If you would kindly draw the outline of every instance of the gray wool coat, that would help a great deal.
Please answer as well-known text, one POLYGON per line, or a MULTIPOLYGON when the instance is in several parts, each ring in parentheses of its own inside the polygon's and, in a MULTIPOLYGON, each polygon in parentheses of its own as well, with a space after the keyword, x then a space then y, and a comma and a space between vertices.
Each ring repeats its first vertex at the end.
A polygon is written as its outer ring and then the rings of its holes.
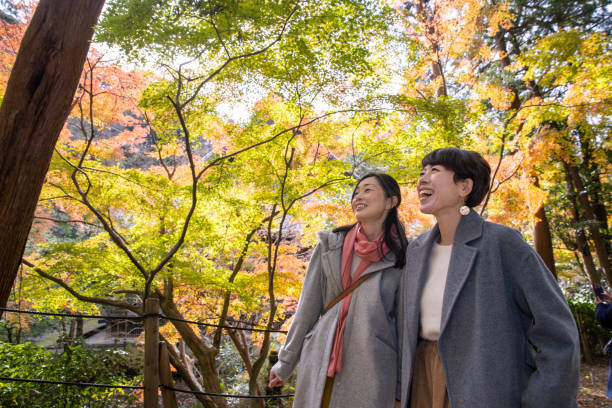
MULTIPOLYGON (((344 334, 342 371, 336 375, 330 404, 330 408, 392 408, 397 394, 399 400, 399 361, 397 327, 397 314, 401 269, 394 268, 394 256, 390 253, 380 261, 369 266, 363 274, 377 273, 356 288, 353 294, 344 334)), ((315 249, 309 264, 297 309, 285 342, 279 353, 279 362, 271 369, 280 377, 286 380, 299 362, 294 403, 293 408, 316 408, 320 407, 327 374, 332 343, 342 301, 323 315, 324 308, 342 291, 341 280, 341 255, 345 233, 318 232, 319 243, 315 249)))
MULTIPOLYGON (((551 273, 537 254, 516 230, 485 221, 473 211, 462 218, 455 235, 443 300, 441 332, 438 344, 447 384, 450 406, 454 408, 558 408, 575 407, 579 376, 579 339, 577 329, 568 305, 551 273)), ((407 265, 401 288, 400 332, 402 348, 402 407, 408 407, 412 370, 419 330, 420 295, 428 274, 428 261, 432 246, 439 235, 438 225, 413 241, 407 251, 407 265)))

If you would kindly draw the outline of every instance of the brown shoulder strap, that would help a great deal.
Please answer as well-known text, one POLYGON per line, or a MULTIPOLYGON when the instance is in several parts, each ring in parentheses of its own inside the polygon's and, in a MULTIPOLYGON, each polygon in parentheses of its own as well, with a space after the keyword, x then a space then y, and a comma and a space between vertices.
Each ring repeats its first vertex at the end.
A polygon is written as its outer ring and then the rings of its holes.
POLYGON ((337 296, 337 297, 328 304, 324 310, 323 314, 327 313, 330 309, 359 286, 366 280, 373 275, 377 273, 377 271, 370 273, 362 276, 354 282, 337 296))

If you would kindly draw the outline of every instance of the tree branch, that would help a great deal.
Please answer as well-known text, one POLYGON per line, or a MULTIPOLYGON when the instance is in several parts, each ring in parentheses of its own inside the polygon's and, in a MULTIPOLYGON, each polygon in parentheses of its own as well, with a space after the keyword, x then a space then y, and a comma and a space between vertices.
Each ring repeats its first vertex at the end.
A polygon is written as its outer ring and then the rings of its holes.
POLYGON ((97 228, 103 229, 103 227, 99 226, 99 225, 82 220, 63 220, 54 218, 38 216, 34 216, 34 219, 51 221, 59 223, 79 223, 96 227, 97 228))
POLYGON ((278 35, 274 40, 264 47, 258 50, 228 58, 225 62, 201 82, 196 88, 193 94, 181 104, 181 108, 182 108, 193 101, 204 85, 217 75, 228 65, 233 61, 243 59, 261 54, 268 50, 282 39, 282 37, 291 18, 298 9, 297 3, 296 6, 291 11, 283 23, 282 28, 278 35))
POLYGON ((22 263, 35 271, 38 275, 59 285, 76 298, 81 301, 92 303, 101 304, 129 310, 139 315, 142 315, 142 309, 128 303, 113 299, 96 297, 86 296, 79 293, 69 285, 61 279, 53 276, 47 273, 24 258, 22 258, 22 263))

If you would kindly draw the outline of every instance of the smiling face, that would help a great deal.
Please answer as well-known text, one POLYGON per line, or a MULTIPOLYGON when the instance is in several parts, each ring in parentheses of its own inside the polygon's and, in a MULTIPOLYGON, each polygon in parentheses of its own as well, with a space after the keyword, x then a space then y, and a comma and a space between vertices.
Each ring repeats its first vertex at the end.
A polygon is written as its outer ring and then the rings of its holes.
POLYGON ((353 194, 351 205, 356 218, 360 223, 377 221, 384 222, 389 211, 398 201, 396 197, 386 197, 385 192, 383 188, 378 181, 376 177, 367 177, 359 182, 353 194))
POLYGON ((473 182, 470 178, 454 182, 454 172, 441 165, 436 164, 423 166, 417 185, 417 190, 419 197, 421 212, 434 215, 436 218, 445 213, 457 215, 460 207, 464 205, 466 199, 472 188, 473 182))

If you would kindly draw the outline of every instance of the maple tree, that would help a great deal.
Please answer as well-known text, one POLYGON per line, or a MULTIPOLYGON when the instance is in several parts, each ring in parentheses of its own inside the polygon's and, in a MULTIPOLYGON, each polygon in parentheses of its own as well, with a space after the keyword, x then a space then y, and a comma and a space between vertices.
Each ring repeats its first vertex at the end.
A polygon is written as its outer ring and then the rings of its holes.
MULTIPOLYGON (((27 22, 31 19, 33 8, 21 3, 11 4, 11 8, 0 15, 0 94, 3 95, 5 91, 7 82, 19 48, 19 45, 24 34, 27 24, 19 19, 19 14, 24 13, 22 19, 27 22)), ((0 104, 2 100, 0 97, 0 104)))
MULTIPOLYGON (((273 50, 280 59, 297 50, 282 47, 284 29, 292 42, 297 34, 310 40, 314 50, 299 50, 309 56, 339 51, 333 41, 317 50, 319 35, 299 13, 296 24, 288 24, 296 12, 278 7, 282 18, 269 20, 276 30, 269 38, 235 42, 221 36, 230 30, 223 27, 223 16, 216 14, 202 19, 214 41, 211 49, 195 50, 196 58, 172 67, 165 62, 176 51, 171 39, 153 39, 153 45, 163 41, 164 48, 156 49, 169 78, 155 79, 144 88, 138 78, 106 65, 95 52, 88 58, 76 101, 74 119, 70 120, 49 171, 38 220, 80 224, 86 231, 85 236, 75 242, 48 243, 40 253, 26 261, 36 274, 66 289, 63 300, 46 298, 46 303, 88 309, 87 303, 114 306, 140 313, 144 299, 153 296, 160 298, 163 313, 172 318, 191 317, 193 298, 187 294, 204 294, 207 300, 222 299, 220 322, 230 313, 246 314, 253 324, 262 324, 269 329, 277 324, 277 298, 287 289, 296 297, 298 280, 290 271, 299 264, 289 255, 300 249, 282 239, 291 219, 297 219, 300 203, 323 189, 329 194, 331 187, 347 179, 354 165, 333 155, 342 153, 337 139, 352 127, 353 120, 349 117, 335 124, 331 116, 341 113, 359 115, 362 123, 371 110, 349 108, 318 114, 306 97, 327 92, 329 86, 347 86, 345 76, 339 74, 357 62, 364 68, 361 78, 371 78, 365 46, 371 29, 385 30, 381 15, 358 36, 347 30, 346 35, 359 42, 332 55, 339 59, 314 71, 310 64, 284 71, 275 66, 275 60, 251 62, 273 50), (271 83, 283 86, 256 105, 251 119, 243 126, 220 118, 215 110, 221 101, 205 88, 236 90, 227 84, 246 75, 264 75, 271 83), (129 168, 125 156, 132 151, 142 157, 143 150, 147 158, 142 166, 129 168), (234 255, 241 254, 260 260, 232 262, 234 255), (312 71, 320 75, 317 81, 301 82, 312 71), (56 219, 43 212, 69 214, 69 219, 56 219), (241 300, 231 302, 237 310, 228 310, 232 292, 241 300), (237 213, 229 221, 218 216, 237 213), (198 65, 202 60, 218 66, 198 65)), ((193 390, 221 393, 216 357, 217 348, 208 344, 200 328, 174 320, 165 335, 179 334, 197 362, 197 366, 169 341, 171 362, 193 390)), ((266 359, 271 340, 269 332, 249 338, 229 330, 248 372, 250 393, 261 393, 257 380, 266 359), (253 344, 259 344, 253 356, 253 344)), ((113 2, 100 37, 127 33, 113 2)), ((340 21, 334 10, 320 8, 322 14, 309 17, 328 22, 336 29, 340 21)), ((205 406, 225 406, 224 398, 199 398, 205 406)), ((352 9, 361 8, 355 19, 374 19, 365 8, 355 2, 352 9)), ((350 83, 355 91, 360 76, 352 76, 350 83)), ((260 18, 271 10, 262 9, 255 14, 260 18)), ((139 31, 139 26, 132 26, 128 37, 139 31)), ((123 7, 140 6, 133 2, 123 2, 123 7)), ((202 4, 190 11, 206 11, 202 4)), ((227 13, 243 13, 228 6, 227 13)), ((192 51, 182 43, 180 52, 192 51)), ((130 38, 116 41, 125 46, 130 38)), ((265 19, 259 22, 266 32, 265 19)), ((202 43, 196 37, 194 47, 202 43)))
MULTIPOLYGON (((563 283, 609 280, 610 134, 610 32, 602 1, 554 1, 419 0, 397 3, 395 8, 355 1, 313 2, 231 2, 110 0, 97 32, 97 39, 122 50, 119 60, 92 49, 85 61, 69 117, 59 137, 34 218, 26 253, 24 274, 12 299, 42 310, 97 312, 108 305, 141 314, 145 298, 158 297, 165 316, 235 327, 231 330, 170 320, 161 329, 174 368, 193 391, 244 393, 229 384, 229 369, 219 356, 232 344, 246 374, 249 394, 261 394, 265 360, 282 336, 241 330, 254 327, 268 329, 288 328, 317 230, 354 222, 348 199, 356 178, 370 171, 385 171, 401 182, 404 199, 399 213, 411 237, 433 225, 433 218, 420 214, 414 186, 422 157, 433 148, 453 145, 481 151, 495 170, 490 193, 481 210, 486 218, 524 231, 563 283), (399 79, 390 71, 404 60, 401 91, 392 87, 399 79)), ((8 75, 24 26, 3 25, 0 53, 0 79, 8 75)), ((227 406, 225 398, 198 397, 203 406, 227 406)), ((28 322, 7 321, 14 339, 28 322)))
MULTIPOLYGON (((577 101, 572 89, 591 86, 606 78, 608 40, 604 34, 609 24, 605 16, 605 2, 516 1, 496 2, 458 0, 454 1, 411 1, 402 8, 409 37, 413 46, 413 64, 406 74, 405 94, 407 98, 416 98, 427 102, 447 105, 446 112, 432 112, 439 117, 456 117, 461 125, 453 138, 447 137, 445 142, 489 153, 494 177, 491 187, 491 194, 485 201, 482 211, 490 218, 526 230, 525 219, 515 214, 532 214, 534 245, 554 274, 553 234, 567 238, 575 234, 562 232, 548 221, 551 214, 557 221, 556 206, 547 209, 547 203, 558 183, 565 183, 564 178, 551 178, 557 171, 550 167, 542 168, 552 155, 557 164, 562 163, 553 143, 541 141, 541 132, 551 127, 552 111, 567 113, 556 122, 563 134, 569 134, 603 112, 609 103, 609 97, 604 91, 587 100, 577 101), (577 71, 570 77, 566 65, 573 57, 581 60, 569 69, 581 71, 580 64, 591 65, 579 55, 571 55, 589 49, 591 43, 598 44, 600 69, 593 71, 597 79, 589 85, 577 71), (585 122, 568 126, 568 113, 577 109, 586 113, 585 122), (585 40, 582 44, 573 38, 577 36, 585 40)), ((605 188, 600 188, 597 196, 588 197, 576 206, 576 214, 581 214, 573 224, 590 223, 589 238, 599 253, 599 265, 605 271, 609 270, 609 253, 603 250, 607 228, 605 188), (587 215, 592 204, 600 209, 600 218, 587 215)), ((584 163, 598 177, 582 184, 605 186, 606 159, 598 165, 584 163)), ((577 141, 573 147, 566 143, 566 152, 576 159, 583 156, 577 141)), ((418 124, 423 124, 423 113, 419 110, 412 121, 418 124)), ((600 136, 593 135, 593 141, 606 139, 601 132, 606 127, 600 127, 600 136)), ((590 149, 607 149, 606 144, 596 143, 590 149)), ((434 135, 440 129, 429 122, 428 127, 434 135)), ((588 274, 592 282, 599 282, 598 275, 588 274)), ((583 191, 578 187, 570 186, 569 191, 583 191)), ((571 248, 583 247, 572 240, 571 248)), ((572 172, 571 166, 562 171, 568 174, 572 172)))

